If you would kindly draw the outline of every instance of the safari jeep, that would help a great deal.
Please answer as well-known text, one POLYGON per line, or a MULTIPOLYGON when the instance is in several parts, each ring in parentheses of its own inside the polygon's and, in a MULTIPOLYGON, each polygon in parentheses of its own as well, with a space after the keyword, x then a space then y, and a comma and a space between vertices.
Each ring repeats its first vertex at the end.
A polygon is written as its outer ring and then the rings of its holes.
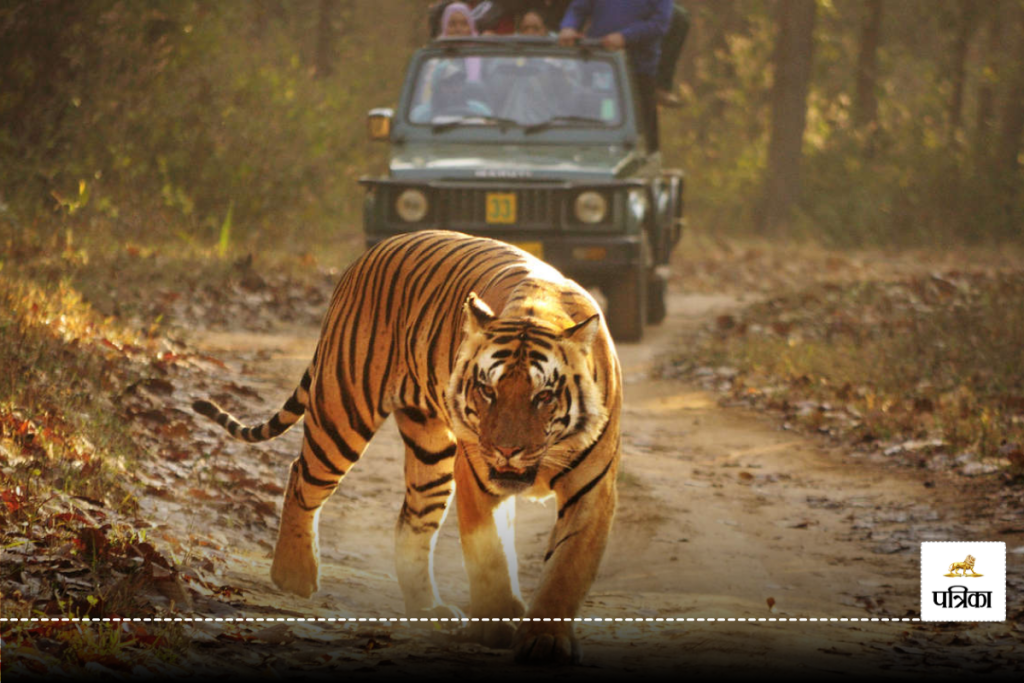
POLYGON ((387 177, 361 179, 365 187, 364 226, 368 247, 398 232, 442 228, 504 240, 542 258, 585 287, 598 287, 607 301, 607 324, 619 341, 640 341, 645 323, 658 324, 666 314, 666 285, 670 253, 682 233, 683 173, 662 170, 660 153, 650 151, 643 130, 637 94, 623 52, 607 52, 591 41, 568 49, 546 38, 485 38, 437 40, 412 57, 397 109, 374 109, 368 117, 370 139, 391 141, 391 155, 387 177))

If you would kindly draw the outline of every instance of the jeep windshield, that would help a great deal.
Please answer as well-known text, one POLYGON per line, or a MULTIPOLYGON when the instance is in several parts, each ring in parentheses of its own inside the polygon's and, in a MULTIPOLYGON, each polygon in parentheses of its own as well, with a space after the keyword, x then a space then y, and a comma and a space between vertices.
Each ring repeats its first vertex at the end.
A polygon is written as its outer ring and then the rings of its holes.
POLYGON ((617 128, 623 121, 622 84, 612 63, 608 60, 559 55, 528 56, 492 53, 478 56, 448 55, 425 59, 420 65, 405 119, 411 124, 429 126, 437 133, 463 126, 490 126, 502 132, 510 128, 523 129, 526 133, 553 128, 617 128))

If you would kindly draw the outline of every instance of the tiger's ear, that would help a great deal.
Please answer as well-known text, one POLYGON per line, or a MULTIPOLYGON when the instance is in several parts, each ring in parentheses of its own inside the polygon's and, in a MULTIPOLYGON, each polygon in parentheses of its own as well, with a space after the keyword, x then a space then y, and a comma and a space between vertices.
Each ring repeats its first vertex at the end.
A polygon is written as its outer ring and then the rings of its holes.
POLYGON ((471 292, 468 297, 464 305, 464 329, 467 334, 472 334, 480 332, 490 323, 495 319, 495 315, 491 308, 476 295, 475 292, 471 292))
POLYGON ((591 346, 596 339, 600 326, 600 315, 596 314, 575 325, 564 330, 562 334, 564 339, 586 346, 591 346))

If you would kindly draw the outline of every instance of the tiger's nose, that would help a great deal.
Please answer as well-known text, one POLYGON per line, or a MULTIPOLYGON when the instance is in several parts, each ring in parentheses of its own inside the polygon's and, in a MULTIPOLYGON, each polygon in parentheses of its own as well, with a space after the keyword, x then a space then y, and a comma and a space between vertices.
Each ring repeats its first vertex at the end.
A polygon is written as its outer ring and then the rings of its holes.
POLYGON ((524 450, 522 447, 509 447, 495 446, 495 450, 504 457, 509 460, 520 453, 524 450))

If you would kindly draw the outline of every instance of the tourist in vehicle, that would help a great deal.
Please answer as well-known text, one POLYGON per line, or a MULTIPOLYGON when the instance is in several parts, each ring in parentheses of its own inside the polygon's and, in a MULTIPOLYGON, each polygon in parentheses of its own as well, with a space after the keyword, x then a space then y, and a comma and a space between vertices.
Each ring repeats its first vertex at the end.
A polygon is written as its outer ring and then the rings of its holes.
POLYGON ((467 4, 459 2, 452 2, 445 7, 440 20, 441 31, 440 35, 445 38, 477 36, 477 30, 471 9, 467 4))
MULTIPOLYGON (((425 86, 417 94, 417 103, 411 111, 411 119, 418 124, 434 121, 439 117, 488 116, 492 111, 485 103, 484 89, 481 83, 481 62, 478 57, 456 58, 437 60, 430 65, 424 82, 425 86)), ((478 35, 471 8, 466 3, 452 2, 445 6, 439 21, 441 39, 470 37, 478 35)))
POLYGON ((544 17, 538 12, 534 10, 529 10, 518 16, 516 34, 527 36, 542 37, 550 36, 552 33, 549 27, 545 22, 544 17))
POLYGON ((513 32, 508 29, 510 19, 515 18, 514 24, 516 33, 527 35, 542 35, 534 33, 524 33, 520 28, 521 21, 527 13, 535 13, 546 28, 543 36, 557 29, 571 0, 486 0, 479 5, 490 5, 479 15, 474 15, 481 33, 491 33, 499 35, 513 32))
MULTIPOLYGON (((470 7, 464 3, 456 2, 450 4, 445 8, 441 18, 441 25, 442 29, 441 38, 450 38, 469 37, 478 35, 476 24, 470 7)), ((479 82, 481 73, 481 67, 479 58, 469 58, 464 60, 464 66, 467 80, 473 82, 479 82)))
POLYGON ((640 96, 646 135, 651 152, 659 149, 656 89, 655 78, 661 52, 661 42, 669 27, 673 6, 672 0, 572 0, 562 21, 559 42, 564 45, 575 45, 582 36, 581 29, 589 21, 586 36, 600 39, 602 46, 609 50, 625 49, 628 53, 640 96))
POLYGON ((552 31, 557 31, 561 24, 563 18, 571 0, 524 0, 524 9, 520 11, 530 11, 538 13, 542 18, 544 24, 552 31))
MULTIPOLYGON (((474 9, 474 19, 481 33, 505 34, 508 17, 513 14, 517 17, 515 33, 522 35, 543 36, 558 30, 571 0, 492 0, 480 3, 474 9), (545 26, 542 34, 539 28, 545 26)), ((674 87, 676 69, 690 26, 690 15, 682 4, 675 2, 672 7, 671 18, 661 46, 661 53, 656 70, 656 99, 658 106, 679 107, 683 104, 674 87)))

